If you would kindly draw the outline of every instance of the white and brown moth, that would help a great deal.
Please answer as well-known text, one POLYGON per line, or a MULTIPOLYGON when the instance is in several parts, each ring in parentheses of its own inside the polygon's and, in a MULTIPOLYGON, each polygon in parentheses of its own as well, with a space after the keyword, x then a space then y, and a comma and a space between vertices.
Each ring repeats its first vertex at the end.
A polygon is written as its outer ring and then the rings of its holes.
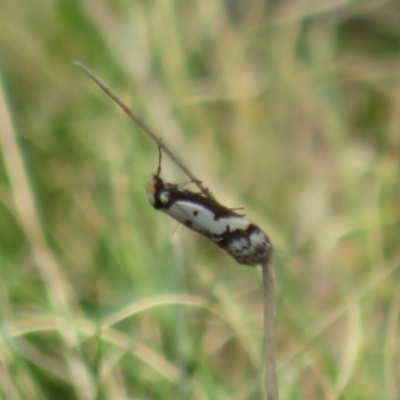
POLYGON ((154 141, 158 146, 160 153, 160 161, 157 173, 152 177, 146 188, 148 200, 155 209, 163 211, 174 219, 212 241, 230 254, 238 263, 251 266, 268 263, 272 259, 273 248, 268 236, 256 225, 243 216, 224 206, 218 202, 202 184, 175 155, 154 132, 149 129, 128 107, 123 101, 85 66, 78 62, 76 64, 81 67, 96 84, 154 141), (170 158, 189 178, 198 188, 200 192, 193 192, 175 184, 165 182, 160 178, 161 166, 161 150, 165 152, 170 158))
POLYGON ((155 209, 163 211, 175 220, 212 241, 226 251, 240 264, 252 266, 268 262, 272 256, 273 250, 271 243, 267 235, 257 226, 243 216, 224 206, 211 197, 207 197, 204 193, 194 192, 184 189, 180 185, 164 182, 159 175, 159 170, 147 184, 146 191, 148 200, 155 209))

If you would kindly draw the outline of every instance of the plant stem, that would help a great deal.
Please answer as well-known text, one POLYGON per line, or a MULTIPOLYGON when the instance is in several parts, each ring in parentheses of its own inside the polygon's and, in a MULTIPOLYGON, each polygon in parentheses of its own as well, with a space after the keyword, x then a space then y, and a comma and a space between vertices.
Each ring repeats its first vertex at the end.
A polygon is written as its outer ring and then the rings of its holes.
POLYGON ((279 400, 276 366, 276 350, 275 327, 275 310, 274 287, 274 281, 272 260, 270 259, 262 264, 263 283, 264 293, 264 347, 265 369, 265 400, 279 400))
POLYGON ((87 67, 79 61, 75 61, 75 65, 79 66, 89 77, 94 82, 102 89, 104 93, 112 99, 128 116, 131 119, 154 141, 182 171, 187 176, 188 176, 192 183, 196 185, 203 194, 210 199, 214 199, 209 190, 201 184, 202 183, 180 160, 164 143, 145 123, 126 105, 118 95, 114 92, 99 78, 87 67))

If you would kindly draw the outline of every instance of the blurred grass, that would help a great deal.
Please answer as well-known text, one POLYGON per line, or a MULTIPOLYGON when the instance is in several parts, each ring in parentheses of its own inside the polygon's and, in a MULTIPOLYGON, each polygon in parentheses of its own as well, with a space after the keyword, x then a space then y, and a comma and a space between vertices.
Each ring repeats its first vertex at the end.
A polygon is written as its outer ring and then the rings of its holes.
MULTIPOLYGON (((177 225, 150 207, 144 195, 144 184, 157 167, 157 149, 72 63, 79 59, 101 76, 180 156, 226 206, 245 206, 247 214, 270 234, 276 248, 277 315, 279 378, 282 399, 396 399, 400 397, 399 346, 400 187, 399 170, 400 132, 400 3, 393 1, 201 1, 13 1, 0 1, 0 61, 2 86, 0 105, 1 162, 0 167, 0 252, 1 295, 0 398, 8 399, 262 399, 262 336, 260 272, 256 269, 239 267, 222 251, 181 227, 171 234, 177 225)), ((175 183, 185 179, 165 157, 162 176, 175 183)))

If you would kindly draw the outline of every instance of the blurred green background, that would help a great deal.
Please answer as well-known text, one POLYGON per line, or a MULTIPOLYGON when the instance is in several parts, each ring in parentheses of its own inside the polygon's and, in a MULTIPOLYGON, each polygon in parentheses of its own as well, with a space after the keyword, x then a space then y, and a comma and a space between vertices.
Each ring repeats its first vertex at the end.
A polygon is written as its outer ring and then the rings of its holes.
MULTIPOLYGON (((225 252, 150 207, 143 186, 158 166, 157 148, 72 62, 81 60, 111 86, 181 158, 225 206, 245 208, 246 214, 269 234, 275 246, 279 382, 282 399, 400 399, 400 273, 400 3, 396 1, 296 0, 276 1, 203 0, 199 1, 147 0, 44 0, 16 1, 0 0, 0 147, 0 311, 1 315, 0 396, 4 399, 180 399, 262 399, 262 289, 259 269, 239 266, 225 252)), ((165 156, 162 176, 173 183, 187 180, 165 156)))

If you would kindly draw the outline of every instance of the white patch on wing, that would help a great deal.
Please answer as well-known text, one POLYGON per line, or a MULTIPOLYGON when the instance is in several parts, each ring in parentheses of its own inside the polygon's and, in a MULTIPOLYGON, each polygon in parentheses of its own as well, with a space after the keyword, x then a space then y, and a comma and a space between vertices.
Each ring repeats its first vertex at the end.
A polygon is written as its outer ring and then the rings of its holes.
POLYGON ((264 245, 265 243, 269 243, 269 241, 264 233, 260 230, 253 232, 250 237, 250 240, 253 246, 255 246, 264 245))
POLYGON ((174 203, 165 211, 172 217, 183 224, 201 233, 204 233, 207 237, 211 235, 220 235, 227 231, 242 230, 246 230, 251 223, 246 218, 239 216, 232 215, 234 216, 220 218, 216 221, 214 212, 206 208, 200 204, 184 201, 181 200, 174 203))
POLYGON ((228 225, 231 232, 235 230, 243 230, 243 231, 247 230, 247 229, 251 223, 251 222, 244 217, 242 216, 235 216, 233 217, 225 218, 221 218, 221 220, 225 220, 227 225, 228 225))

